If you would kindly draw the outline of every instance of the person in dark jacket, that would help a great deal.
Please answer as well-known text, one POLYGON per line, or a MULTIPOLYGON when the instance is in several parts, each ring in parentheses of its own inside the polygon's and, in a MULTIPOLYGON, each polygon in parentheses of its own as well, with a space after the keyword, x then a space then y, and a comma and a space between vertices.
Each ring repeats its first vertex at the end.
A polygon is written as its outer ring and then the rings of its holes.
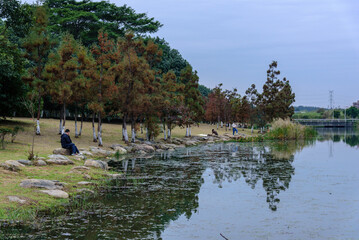
POLYGON ((71 155, 75 155, 79 154, 79 151, 75 145, 72 141, 69 135, 70 134, 70 130, 68 129, 66 129, 64 133, 61 136, 61 142, 62 148, 70 149, 71 155))
POLYGON ((212 134, 218 136, 218 132, 213 129, 212 130, 212 134))

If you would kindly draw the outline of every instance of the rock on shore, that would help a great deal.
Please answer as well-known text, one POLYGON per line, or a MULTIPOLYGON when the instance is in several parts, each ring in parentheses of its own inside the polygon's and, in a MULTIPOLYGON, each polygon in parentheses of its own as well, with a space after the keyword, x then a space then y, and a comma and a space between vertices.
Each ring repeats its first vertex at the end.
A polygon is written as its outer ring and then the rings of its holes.
POLYGON ((28 188, 45 188, 49 190, 60 190, 64 188, 64 184, 58 181, 54 180, 33 179, 26 179, 28 180, 23 180, 20 184, 21 187, 28 188))

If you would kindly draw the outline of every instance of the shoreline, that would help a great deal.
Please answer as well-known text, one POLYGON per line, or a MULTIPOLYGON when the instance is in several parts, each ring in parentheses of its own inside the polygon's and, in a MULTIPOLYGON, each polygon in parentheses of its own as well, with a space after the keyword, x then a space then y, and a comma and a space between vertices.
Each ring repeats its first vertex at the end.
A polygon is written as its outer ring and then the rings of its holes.
POLYGON ((112 160, 119 161, 129 158, 152 158, 155 154, 173 151, 178 148, 184 148, 204 144, 208 144, 233 140, 228 136, 194 136, 196 137, 174 138, 167 141, 147 142, 131 143, 127 146, 117 144, 112 146, 113 151, 109 151, 104 148, 89 147, 89 151, 82 149, 86 154, 77 156, 68 156, 62 155, 54 156, 54 154, 48 155, 48 158, 40 157, 40 161, 47 162, 46 166, 27 165, 19 166, 13 165, 13 169, 5 169, 5 164, 1 162, 0 171, 16 176, 19 180, 14 184, 13 194, 6 194, 5 197, 15 197, 16 204, 15 208, 0 209, 1 213, 0 226, 27 225, 42 216, 43 213, 47 214, 58 213, 67 213, 65 209, 73 204, 78 205, 75 201, 83 197, 80 196, 95 195, 108 186, 109 181, 122 178, 122 174, 116 171, 111 171, 108 167, 107 162, 112 160), (70 195, 68 198, 50 198, 44 195, 40 196, 40 191, 45 188, 29 188, 23 189, 19 186, 23 180, 34 179, 56 181, 64 184, 63 190, 70 195), (58 170, 56 175, 48 175, 49 177, 42 179, 40 174, 33 174, 29 176, 28 171, 34 171, 36 167, 39 172, 44 167, 54 170, 58 170), (97 166, 89 167, 85 164, 87 160, 98 162, 106 162, 106 167, 102 168, 97 166), (32 192, 36 196, 18 195, 19 189, 23 190, 28 193, 32 192), (116 160, 116 151, 122 148, 126 150, 126 153, 117 155, 116 160), (18 177, 19 173, 24 173, 25 177, 19 179, 18 177), (42 198, 46 198, 46 202, 42 203, 42 198), (66 178, 71 181, 62 181, 66 178), (63 158, 58 156, 64 156, 63 158), (75 179, 73 175, 76 175, 75 179))

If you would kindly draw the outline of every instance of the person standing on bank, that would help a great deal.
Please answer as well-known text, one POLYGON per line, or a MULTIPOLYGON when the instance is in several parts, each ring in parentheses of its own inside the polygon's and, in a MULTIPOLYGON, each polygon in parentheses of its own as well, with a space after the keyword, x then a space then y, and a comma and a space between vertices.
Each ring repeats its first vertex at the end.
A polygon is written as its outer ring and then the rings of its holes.
POLYGON ((238 130, 236 129, 237 125, 233 122, 232 127, 233 131, 233 135, 236 133, 234 132, 238 133, 238 130))
POLYGON ((61 142, 62 148, 69 149, 71 153, 71 155, 75 155, 79 154, 79 150, 78 149, 72 141, 69 135, 70 134, 70 130, 68 129, 67 128, 61 136, 61 142))

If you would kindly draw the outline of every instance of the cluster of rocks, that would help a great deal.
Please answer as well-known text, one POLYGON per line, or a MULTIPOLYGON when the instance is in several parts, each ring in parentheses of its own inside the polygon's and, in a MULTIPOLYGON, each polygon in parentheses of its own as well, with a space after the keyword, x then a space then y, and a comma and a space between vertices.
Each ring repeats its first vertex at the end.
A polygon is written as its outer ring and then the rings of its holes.
MULTIPOLYGON (((204 143, 212 143, 232 140, 246 136, 243 134, 232 136, 229 134, 225 134, 221 136, 212 135, 191 137, 187 138, 172 138, 165 141, 163 140, 157 142, 143 141, 139 143, 131 143, 125 146, 118 144, 111 145, 112 150, 108 150, 98 147, 91 147, 88 149, 80 149, 81 155, 74 156, 71 161, 66 155, 70 155, 70 151, 68 149, 58 148, 54 150, 52 155, 49 155, 47 159, 43 158, 39 158, 33 161, 25 160, 10 160, 0 163, 0 167, 10 171, 21 171, 21 168, 28 166, 64 165, 73 165, 75 161, 84 161, 84 166, 74 166, 67 174, 77 174, 82 175, 85 180, 90 180, 91 176, 87 173, 90 169, 90 167, 99 168, 105 170, 109 169, 107 161, 88 159, 89 158, 100 157, 107 158, 115 156, 119 157, 119 155, 124 157, 128 154, 139 156, 153 155, 156 152, 173 151, 178 148, 193 146, 204 143)), ((68 198, 69 194, 63 190, 66 184, 55 180, 35 179, 26 179, 21 182, 20 186, 24 188, 33 188, 37 191, 58 198, 68 198)), ((23 204, 27 202, 26 197, 12 196, 8 196, 9 201, 11 201, 23 204)), ((104 176, 110 179, 119 179, 123 178, 123 174, 111 174, 105 173, 104 176)), ((93 185, 95 183, 84 181, 76 183, 79 186, 93 185)), ((86 192, 93 193, 93 190, 82 188, 76 190, 79 192, 86 192)))

